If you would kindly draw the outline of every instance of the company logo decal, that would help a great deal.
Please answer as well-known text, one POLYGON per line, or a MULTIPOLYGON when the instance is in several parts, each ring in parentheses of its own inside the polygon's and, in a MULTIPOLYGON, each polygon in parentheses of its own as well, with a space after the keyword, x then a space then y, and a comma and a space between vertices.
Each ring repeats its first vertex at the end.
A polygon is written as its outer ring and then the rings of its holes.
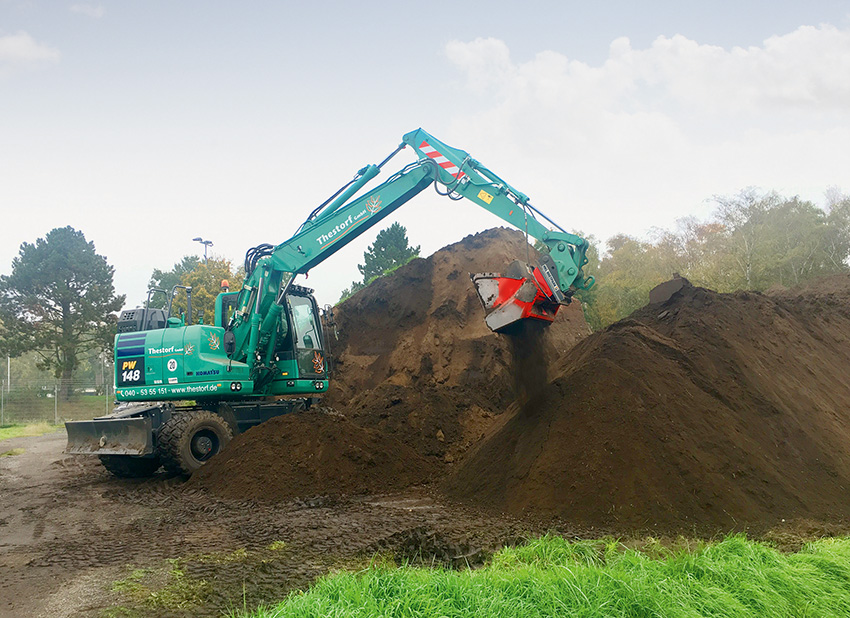
POLYGON ((158 355, 164 355, 172 353, 180 353, 184 351, 182 347, 177 349, 174 345, 169 347, 155 348, 148 348, 147 352, 149 356, 158 355))
POLYGON ((379 196, 371 196, 366 202, 366 206, 370 213, 373 214, 380 210, 381 205, 381 201, 379 196))
POLYGON ((193 344, 189 344, 185 346, 185 350, 183 354, 191 356, 194 352, 194 346, 193 344))
POLYGON ((382 202, 379 195, 374 195, 367 199, 365 203, 365 208, 356 214, 349 215, 347 219, 341 222, 325 233, 315 239, 322 249, 323 249, 333 244, 339 240, 365 219, 378 212, 382 207, 382 202))
POLYGON ((207 341, 211 350, 218 350, 220 346, 220 340, 215 333, 211 333, 207 341))
POLYGON ((320 374, 324 372, 324 363, 323 358, 320 352, 314 351, 313 359, 312 361, 315 373, 320 374))
POLYGON ((205 376, 216 375, 220 373, 220 370, 216 369, 213 370, 199 371, 198 371, 194 374, 197 376, 205 376))

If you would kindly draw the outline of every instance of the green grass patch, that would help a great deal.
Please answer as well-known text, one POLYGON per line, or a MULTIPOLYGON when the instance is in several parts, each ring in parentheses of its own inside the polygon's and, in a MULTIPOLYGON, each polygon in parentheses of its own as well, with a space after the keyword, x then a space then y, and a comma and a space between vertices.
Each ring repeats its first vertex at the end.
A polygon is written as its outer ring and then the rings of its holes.
POLYGON ((4 452, 0 452, 0 458, 20 455, 24 453, 25 449, 21 448, 12 449, 4 452))
POLYGON ((784 554, 764 544, 736 535, 714 544, 660 546, 651 542, 638 549, 613 541, 570 542, 550 535, 519 547, 502 549, 483 569, 459 571, 421 568, 377 566, 353 573, 344 571, 322 579, 306 593, 292 594, 278 606, 246 614, 255 618, 312 617, 458 617, 467 616, 508 617, 638 617, 642 618, 753 617, 819 617, 850 616, 850 539, 827 539, 808 544, 798 553, 784 554))
POLYGON ((139 611, 166 610, 189 610, 203 603, 213 590, 213 583, 206 580, 187 577, 179 559, 168 559, 166 568, 154 569, 132 569, 126 578, 112 583, 112 591, 121 593, 127 603, 111 610, 132 614, 139 611))
POLYGON ((0 441, 13 438, 38 436, 61 429, 65 426, 61 425, 55 425, 44 422, 37 423, 16 425, 10 425, 0 426, 0 441))

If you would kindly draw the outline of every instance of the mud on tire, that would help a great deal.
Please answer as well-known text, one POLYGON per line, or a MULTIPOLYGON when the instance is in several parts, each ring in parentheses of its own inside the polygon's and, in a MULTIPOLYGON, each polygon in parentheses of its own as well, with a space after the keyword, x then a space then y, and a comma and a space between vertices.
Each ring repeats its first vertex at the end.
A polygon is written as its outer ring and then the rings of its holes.
POLYGON ((219 415, 206 410, 193 410, 185 412, 177 413, 161 427, 158 436, 158 453, 163 465, 170 473, 190 476, 207 461, 222 450, 232 438, 232 432, 226 421, 219 415))
POLYGON ((161 466, 159 457, 150 458, 127 455, 100 455, 99 458, 103 466, 111 473, 115 476, 121 478, 140 478, 152 476, 161 466))

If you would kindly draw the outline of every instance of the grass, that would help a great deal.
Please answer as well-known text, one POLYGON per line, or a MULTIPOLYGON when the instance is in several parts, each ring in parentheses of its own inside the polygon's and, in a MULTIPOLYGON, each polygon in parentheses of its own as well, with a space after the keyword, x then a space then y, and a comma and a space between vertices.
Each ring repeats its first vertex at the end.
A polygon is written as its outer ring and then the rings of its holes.
POLYGON ((38 436, 47 433, 59 430, 64 426, 60 425, 55 425, 43 422, 20 425, 12 425, 0 426, 0 441, 13 438, 38 436))
POLYGON ((0 458, 20 455, 24 453, 26 449, 20 448, 15 448, 17 449, 12 449, 4 452, 0 452, 0 458))
POLYGON ((126 578, 112 583, 112 590, 122 594, 134 607, 121 606, 109 609, 113 615, 137 615, 141 607, 141 615, 157 610, 190 610, 200 604, 212 593, 213 583, 206 580, 187 577, 179 559, 168 559, 166 569, 132 569, 126 578))
POLYGON ((559 537, 547 536, 519 547, 502 549, 483 569, 459 571, 423 568, 378 566, 354 573, 344 572, 325 577, 307 592, 292 594, 278 606, 240 615, 256 618, 312 617, 431 617, 458 618, 462 616, 513 617, 552 617, 556 616, 662 618, 730 617, 817 617, 850 616, 850 539, 826 539, 809 544, 797 553, 785 554, 736 534, 714 544, 669 549, 651 545, 638 551, 614 541, 569 542, 559 537))
POLYGON ((64 420, 75 419, 80 420, 89 419, 107 414, 112 408, 112 401, 107 402, 104 396, 96 396, 75 394, 68 400, 61 398, 55 399, 49 391, 50 397, 42 396, 43 391, 29 390, 20 390, 4 396, 4 416, 6 421, 13 423, 24 423, 40 421, 46 419, 53 419, 55 415, 64 420))

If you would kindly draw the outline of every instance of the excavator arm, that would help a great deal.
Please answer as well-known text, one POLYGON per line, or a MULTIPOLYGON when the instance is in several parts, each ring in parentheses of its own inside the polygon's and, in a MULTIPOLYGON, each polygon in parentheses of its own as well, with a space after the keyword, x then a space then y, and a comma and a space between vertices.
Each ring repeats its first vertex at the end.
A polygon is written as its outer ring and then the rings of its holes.
POLYGON ((246 280, 237 298, 236 310, 229 323, 227 341, 231 358, 240 362, 263 361, 263 350, 271 350, 279 330, 286 294, 296 275, 305 273, 375 225, 432 184, 440 194, 455 200, 467 199, 542 242, 549 249, 536 267, 516 266, 505 276, 489 273, 472 276, 488 316, 488 325, 499 332, 525 317, 551 321, 560 304, 566 304, 577 289, 589 289, 594 279, 583 275, 582 268, 586 263, 587 241, 560 228, 530 204, 528 198, 471 157, 467 152, 450 147, 419 128, 405 135, 399 147, 378 165, 369 165, 359 170, 354 179, 311 213, 291 238, 276 246, 261 245, 250 250, 246 258, 246 280), (390 159, 407 146, 411 146, 420 158, 399 170, 382 183, 359 196, 354 197, 368 182, 377 176, 390 159))

